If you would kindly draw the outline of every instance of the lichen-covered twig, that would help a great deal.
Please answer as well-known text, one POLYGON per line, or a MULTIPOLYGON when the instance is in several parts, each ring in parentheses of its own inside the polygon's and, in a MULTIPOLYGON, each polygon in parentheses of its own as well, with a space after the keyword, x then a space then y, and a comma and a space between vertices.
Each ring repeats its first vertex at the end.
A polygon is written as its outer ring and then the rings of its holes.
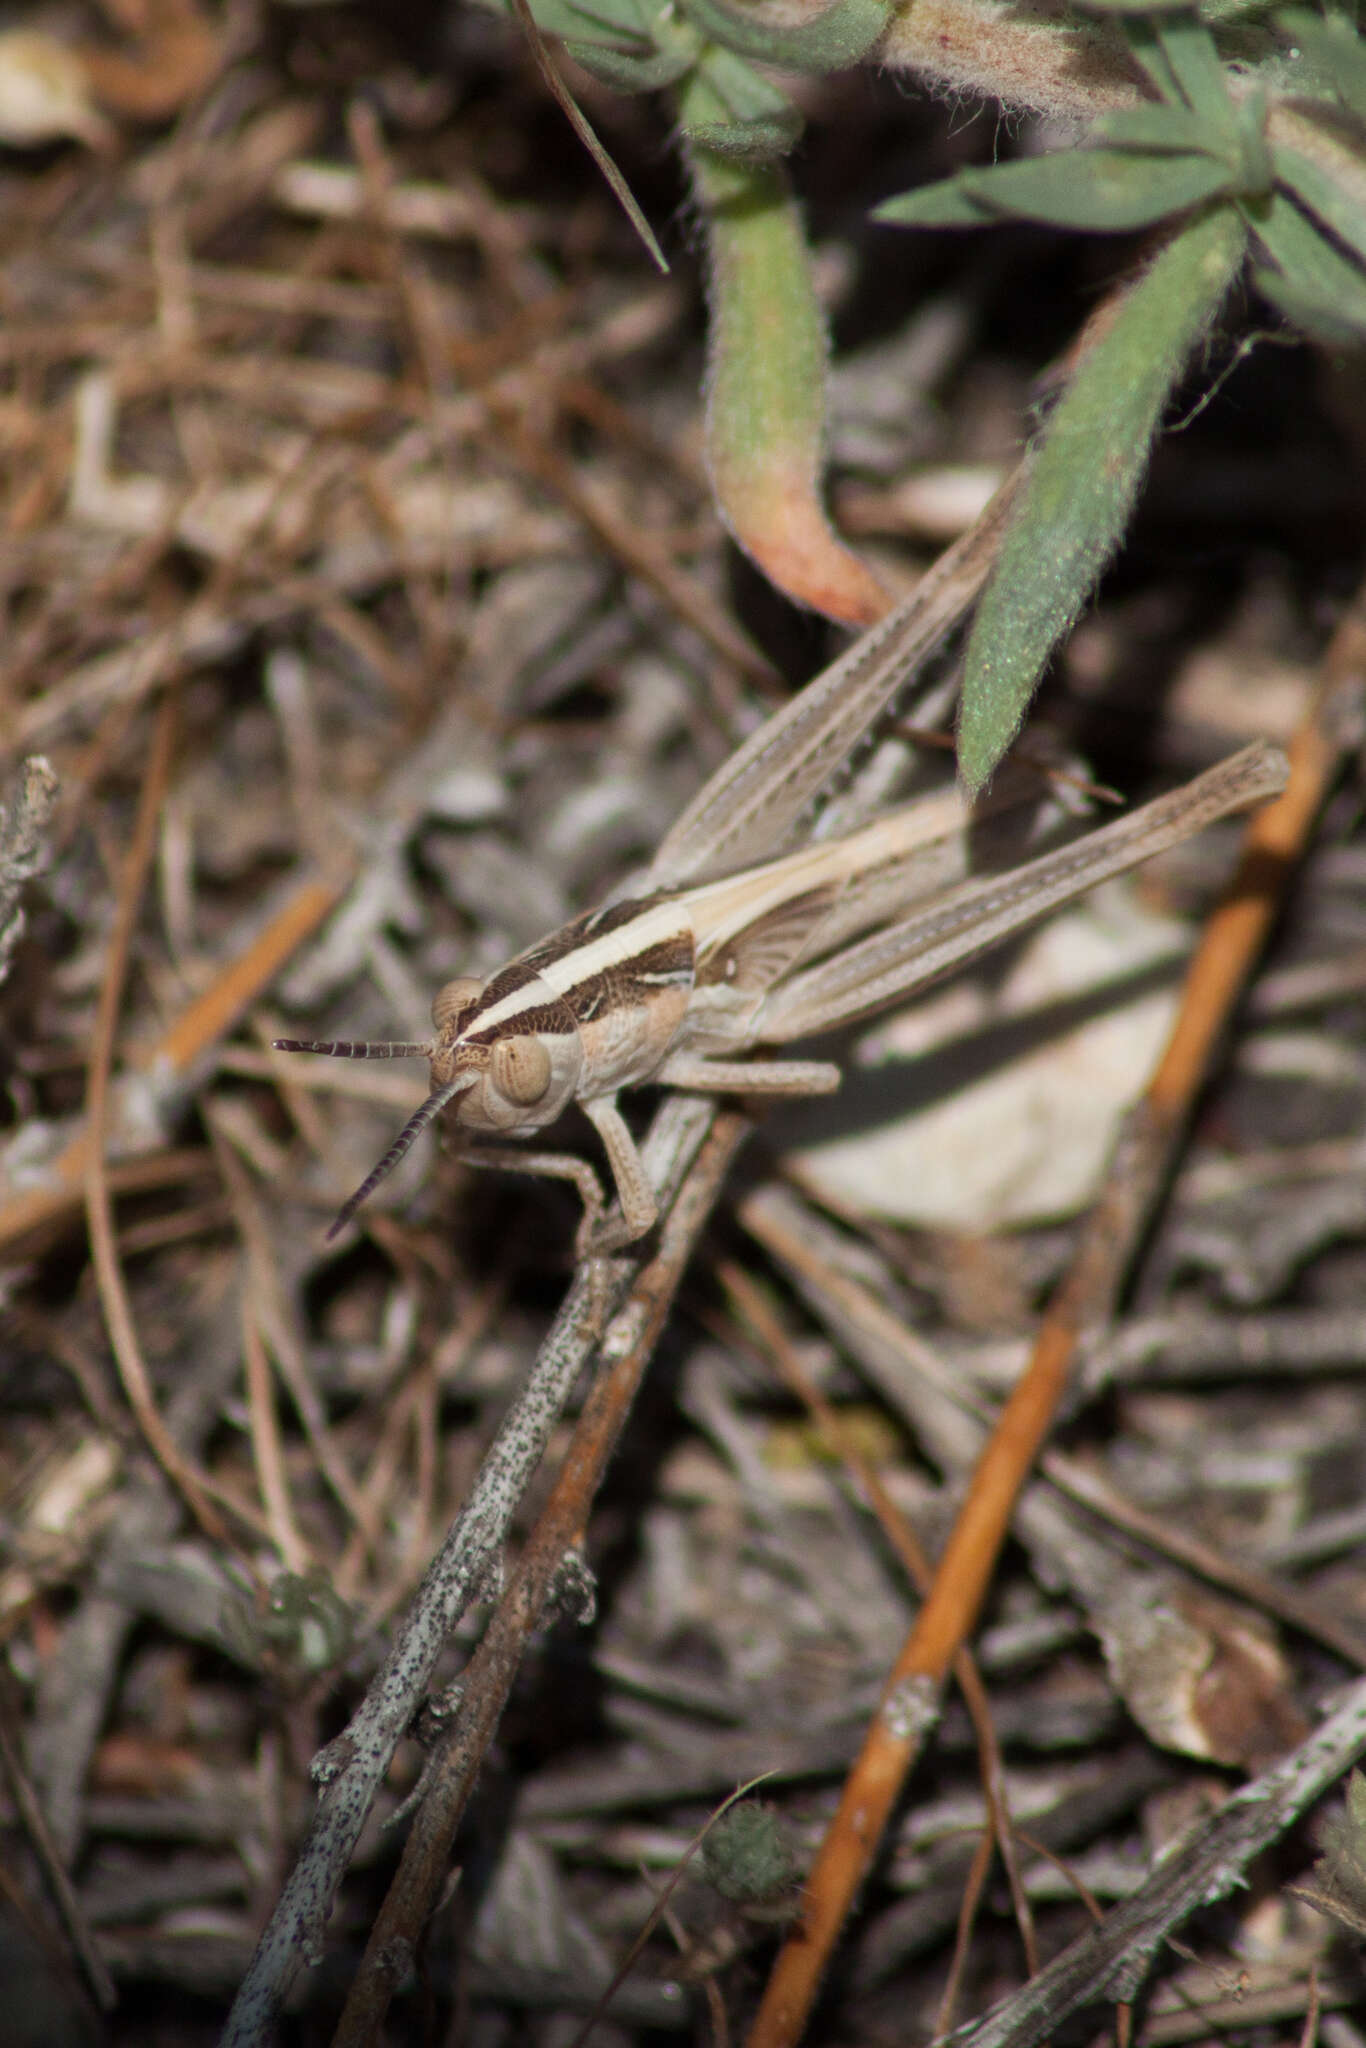
POLYGON ((59 780, 46 758, 35 754, 24 761, 0 805, 0 983, 6 978, 11 957, 25 926, 21 897, 26 884, 43 871, 46 863, 46 833, 56 798, 59 780))

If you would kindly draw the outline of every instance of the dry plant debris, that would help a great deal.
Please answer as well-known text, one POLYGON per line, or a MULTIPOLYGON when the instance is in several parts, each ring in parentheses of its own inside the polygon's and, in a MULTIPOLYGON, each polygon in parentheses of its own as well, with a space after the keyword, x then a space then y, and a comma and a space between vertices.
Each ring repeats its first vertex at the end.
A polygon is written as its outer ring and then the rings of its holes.
MULTIPOLYGON (((701 471, 697 277, 657 141, 636 107, 582 94, 668 246, 672 276, 657 277, 506 26, 459 12, 112 0, 26 19, 85 68, 21 47, 0 174, 0 561, 6 629, 0 655, 0 1327, 3 1331, 0 1982, 26 2040, 211 2043, 246 1983, 233 2040, 570 2040, 611 1993, 594 2040, 742 2039, 776 1955, 811 1906, 819 1848, 969 1481, 1028 1356, 1039 1306, 1094 1238, 1073 1220, 973 1237, 819 1211, 765 1134, 738 1217, 701 1236, 746 1127, 700 1103, 670 1104, 648 1138, 657 1175, 683 1190, 657 1241, 570 1286, 573 1209, 555 1188, 472 1175, 430 1144, 336 1254, 321 1227, 417 1097, 407 1068, 285 1066, 267 1048, 282 1029, 360 1038, 421 1029, 433 988, 499 963, 639 864, 696 785, 814 651, 734 568, 701 471), (715 1807, 761 1778, 740 1833, 775 1819, 784 1881, 760 1898, 699 1843, 715 1807)), ((1317 1843, 1299 1818, 1362 1749, 1366 1517, 1362 844, 1347 766, 1359 738, 1360 395, 1341 365, 1264 351, 1157 463, 1141 552, 1077 635, 1044 710, 1124 790, 1193 768, 1256 728, 1317 748, 1271 966, 1246 1005, 1122 1314, 1104 1321, 1115 1260, 1067 1312, 1067 1358, 1030 1426, 1066 1432, 1031 1473, 977 1595, 929 1593, 957 1691, 901 1684, 891 1734, 933 1748, 895 1805, 805 2039, 1033 2041, 1074 2010, 1156 1990, 1132 2039, 1264 2039, 1313 2007, 1333 2048, 1353 2046, 1360 1966, 1314 1906, 1348 1893, 1357 1805, 1317 1843), (1257 439, 1268 380, 1294 444, 1257 439)), ((942 125, 869 81, 809 89, 808 200, 845 344, 834 377, 836 507, 882 585, 907 581, 1009 468, 1035 379, 1097 296, 1097 272, 1051 274, 1036 236, 895 270, 862 233, 878 147, 942 168, 942 125)), ((1142 884, 1170 910, 1209 910, 1235 846, 1216 835, 1142 884)), ((954 1086, 973 1062, 964 1046, 913 1074, 916 1092, 954 1086)), ((1186 1114, 1193 1070, 1159 1104, 1165 1131, 1186 1114)), ((1199 997, 1187 1034, 1223 1018, 1222 998, 1199 997)))

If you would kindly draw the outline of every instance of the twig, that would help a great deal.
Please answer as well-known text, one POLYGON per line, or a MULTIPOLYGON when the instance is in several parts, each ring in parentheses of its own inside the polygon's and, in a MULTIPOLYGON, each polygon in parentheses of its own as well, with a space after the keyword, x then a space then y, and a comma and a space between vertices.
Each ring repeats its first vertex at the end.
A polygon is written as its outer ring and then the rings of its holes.
POLYGON ((810 1875, 807 1911, 779 1954, 750 2037, 750 2048, 787 2048, 800 2037, 843 1922, 877 1848, 956 1650, 976 1623, 1018 1496, 1069 1386, 1081 1339, 1105 1319, 1151 1213, 1171 1157, 1245 978, 1250 972, 1340 758, 1342 739, 1333 729, 1347 700, 1356 708, 1366 661, 1366 615, 1354 612, 1341 624, 1324 661, 1320 685, 1291 750, 1291 778, 1284 794, 1251 819, 1236 874, 1207 929, 1187 976, 1181 1011, 1160 1064, 1117 1149, 1109 1179, 1038 1333, 1030 1364, 1002 1411, 940 1562, 936 1582, 894 1664, 879 1707, 810 1875))
MULTIPOLYGON (((222 2048, 265 2048, 298 1965, 320 1954, 323 1930, 337 1886, 398 1744, 424 1697, 434 1666, 459 1618, 493 1569, 515 1513, 578 1376, 598 1348, 605 1317, 612 1317, 613 1344, 627 1350, 633 1329, 651 1314, 638 1255, 582 1265, 536 1361, 523 1393, 507 1415, 462 1509, 422 1582, 389 1654, 344 1733, 314 1759, 313 1776, 320 1789, 318 1810, 233 2004, 222 2048)), ((678 1096, 662 1104, 646 1143, 652 1181, 667 1194, 679 1187, 717 1112, 708 1102, 678 1096)))
POLYGON ((0 1761, 18 1817, 38 1859, 75 1954, 102 2009, 111 2010, 118 2000, 115 1988, 64 1864, 57 1844, 37 1794, 23 1766, 20 1742, 16 1739, 21 1723, 15 1685, 7 1663, 0 1661, 0 1761))
MULTIPOLYGON (((568 2048, 586 2048, 600 2021, 607 2017, 615 1993, 625 1983, 658 1924, 662 1921, 669 1929, 681 1953, 688 1954, 688 1942, 670 1903, 696 1854, 725 1815, 766 1780, 766 1773, 738 1785, 734 1791, 712 1810, 682 1852, 596 2004, 593 2012, 568 2044, 568 2048)), ((707 1974, 706 1989, 716 2048, 728 2048, 729 2037, 724 2006, 713 1974, 707 1974)))
POLYGON ((57 776, 43 756, 32 756, 23 763, 0 805, 0 983, 7 976, 10 958, 25 926, 21 898, 25 885, 44 869, 44 843, 58 788, 57 776))
MULTIPOLYGON (((990 1830, 982 1829, 979 1833, 961 1896, 953 1950, 945 1985, 935 2013, 933 2035, 936 2043, 951 2025, 967 1966, 973 1928, 991 1864, 992 1838, 990 1830)), ((1037 1957, 1030 1964, 1030 1976, 1037 1970, 1037 1957)))
POLYGON ((84 1177, 89 1239, 102 1310, 124 1390, 146 1443, 207 1535, 216 1543, 230 1548, 233 1542, 225 1522, 211 1503, 200 1477, 171 1437, 158 1409, 139 1343, 116 1246, 112 1207, 105 1172, 103 1143, 114 1042, 132 934, 151 857, 160 806, 168 781, 176 728, 175 699, 168 692, 159 708, 132 837, 120 883, 117 912, 96 1012, 87 1085, 86 1118, 89 1138, 84 1177))
MULTIPOLYGON (((739 1265, 726 1260, 717 1275, 742 1318, 759 1338, 764 1354, 808 1410, 835 1455, 841 1459, 861 1489, 912 1585, 923 1595, 933 1582, 934 1566, 915 1532, 832 1405, 813 1382, 765 1295, 739 1265)), ((990 1824, 982 1873, 984 1881, 992 1840, 1000 1851, 1030 1973, 1038 1967, 1033 1917, 1020 1873, 999 1742, 994 1727, 989 1697, 972 1653, 963 1647, 953 1659, 953 1675, 960 1689, 976 1736, 984 1795, 990 1824)), ((981 1882, 969 1883, 974 1913, 981 1882)))
MULTIPOLYGON (((306 1367, 302 1344, 293 1327, 280 1282, 270 1232, 242 1162, 237 1157, 225 1124, 210 1108, 209 1121, 217 1159, 245 1251, 248 1283, 244 1293, 243 1324, 262 1360, 271 1355, 292 1400, 319 1469, 344 1511, 358 1522, 364 1513, 363 1497, 327 1422, 325 1409, 306 1367)), ((259 1455, 264 1446, 256 1442, 253 1430, 254 1447, 259 1455)))
POLYGON ((1040 1468, 1061 1492, 1210 1582, 1220 1585, 1322 1644, 1351 1667, 1366 1668, 1366 1633, 1346 1625, 1312 1596, 1275 1578, 1271 1573, 1226 1554, 1182 1528, 1140 1508, 1076 1458, 1050 1449, 1042 1459, 1040 1468))
POLYGON ((428 1764, 425 1786, 397 1875, 376 1920, 333 2041, 333 2048, 359 2048, 376 2040, 394 1987, 408 1971, 421 1931, 447 1872, 450 1846, 524 1654, 566 1555, 580 1543, 595 1494, 620 1435, 689 1258, 749 1124, 736 1112, 720 1112, 661 1233, 658 1252, 637 1276, 626 1304, 606 1328, 600 1346, 605 1368, 593 1385, 554 1487, 511 1582, 463 1678, 463 1707, 428 1764))
POLYGON ((1262 1850, 1282 1836, 1313 1801, 1366 1752, 1366 1679, 1354 1684, 1338 1709, 1294 1751, 1237 1791, 1192 1840, 1171 1850, 1137 1892, 1113 1909, 1101 1925, 1088 1931, 987 2018, 948 2037, 954 2048, 1033 2048, 1080 2008, 1105 2000, 1132 2001, 1162 1944, 1197 1908, 1212 1904, 1246 1882, 1245 1869, 1262 1850))
POLYGON ((242 1309, 242 1336, 251 1441, 258 1484, 274 1544, 287 1571, 302 1575, 311 1561, 293 1516, 279 1425, 273 1402, 269 1362, 249 1290, 244 1290, 242 1309))
MULTIPOLYGON (((197 1060, 267 986, 305 940, 311 937, 340 899, 341 887, 321 880, 306 880, 291 891, 281 909, 219 976, 140 1057, 135 1054, 130 1064, 164 1089, 182 1083, 197 1060)), ((45 1184, 18 1191, 0 1204, 0 1246, 69 1214, 79 1204, 91 1153, 91 1127, 88 1121, 77 1128, 49 1169, 45 1184)), ((167 1176, 167 1168, 140 1162, 121 1162, 117 1172, 135 1177, 146 1171, 154 1182, 167 1176)), ((170 1156, 178 1174, 193 1155, 175 1154, 170 1156)))

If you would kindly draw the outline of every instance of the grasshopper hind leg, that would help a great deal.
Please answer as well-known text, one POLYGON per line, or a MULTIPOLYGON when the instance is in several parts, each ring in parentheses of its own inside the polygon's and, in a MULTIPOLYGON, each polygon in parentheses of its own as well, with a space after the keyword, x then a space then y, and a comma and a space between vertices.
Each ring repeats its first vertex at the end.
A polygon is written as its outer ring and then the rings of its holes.
POLYGON ((653 1078, 673 1087, 697 1092, 796 1099, 835 1092, 841 1084, 841 1070, 834 1063, 813 1061, 727 1061, 683 1053, 671 1055, 653 1078))

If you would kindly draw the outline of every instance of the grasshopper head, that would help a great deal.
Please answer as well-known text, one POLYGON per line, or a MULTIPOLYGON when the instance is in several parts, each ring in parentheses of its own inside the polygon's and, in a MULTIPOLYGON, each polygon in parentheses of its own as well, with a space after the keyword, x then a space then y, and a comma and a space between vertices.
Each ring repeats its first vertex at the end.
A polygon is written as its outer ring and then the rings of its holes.
POLYGON ((432 1089, 373 1169, 343 1205, 325 1235, 330 1243, 408 1153, 417 1138, 447 1104, 476 1086, 480 1076, 476 1066, 458 1061, 458 1021, 478 997, 483 984, 467 977, 447 984, 433 1001, 434 1039, 424 1042, 325 1041, 274 1039, 274 1049, 359 1059, 426 1058, 431 1062, 432 1089))
POLYGON ((434 1094, 454 1085, 463 1089, 456 1108, 457 1121, 468 1130, 486 1135, 527 1136, 554 1120, 576 1095, 583 1065, 582 1043, 573 1014, 558 994, 537 975, 520 974, 511 988, 498 976, 485 986, 465 979, 446 984, 432 1005, 436 1037, 431 1055, 431 1077, 434 1094))
POLYGON ((520 977, 510 993, 498 975, 488 984, 463 976, 446 983, 432 1002, 433 1038, 425 1042, 399 1042, 274 1040, 275 1049, 362 1059, 424 1057, 430 1061, 431 1090, 364 1181, 344 1203, 326 1235, 330 1243, 407 1154, 420 1133, 451 1103, 464 1130, 482 1136, 527 1136, 549 1124, 575 1096, 582 1068, 582 1047, 574 1017, 554 990, 535 975, 520 977))

